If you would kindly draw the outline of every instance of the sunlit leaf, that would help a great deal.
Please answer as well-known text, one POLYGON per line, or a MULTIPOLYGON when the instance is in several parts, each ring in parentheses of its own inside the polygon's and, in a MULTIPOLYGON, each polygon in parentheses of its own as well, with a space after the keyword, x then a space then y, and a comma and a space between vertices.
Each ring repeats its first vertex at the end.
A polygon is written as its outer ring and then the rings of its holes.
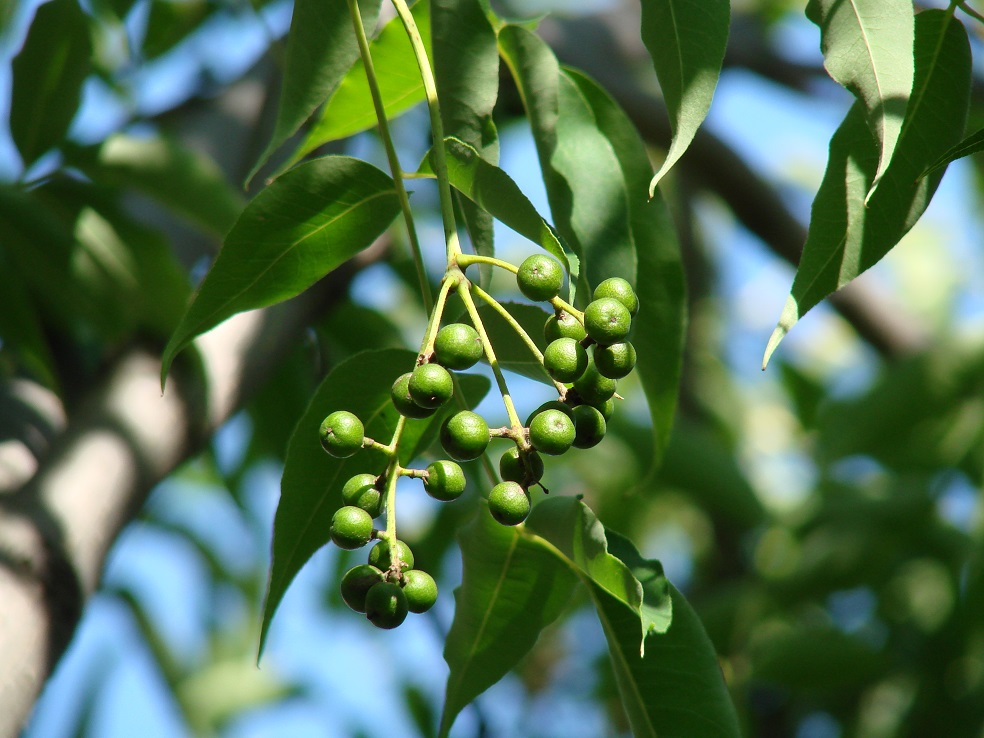
POLYGON ((984 149, 984 128, 981 128, 954 146, 929 165, 925 171, 920 175, 923 177, 947 165, 951 162, 978 152, 984 149))
POLYGON ((368 163, 350 157, 326 157, 299 165, 272 183, 250 203, 228 235, 217 258, 165 350, 162 362, 162 382, 175 355, 197 336, 238 312, 266 306, 294 297, 376 240, 400 210, 391 178, 368 163))
POLYGON ((649 192, 652 197, 659 181, 687 149, 709 109, 720 72, 727 44, 730 19, 729 0, 642 0, 641 34, 652 60, 671 122, 673 138, 662 165, 651 182, 649 192))
POLYGON ((876 172, 880 153, 867 125, 863 104, 856 102, 831 140, 827 169, 813 205, 810 229, 790 295, 766 349, 763 367, 788 330, 812 307, 879 261, 912 227, 928 205, 942 177, 943 171, 920 179, 926 167, 962 138, 969 104, 971 58, 967 34, 962 24, 944 11, 927 11, 917 14, 915 32, 915 80, 904 125, 895 154, 877 189, 866 200, 876 172))

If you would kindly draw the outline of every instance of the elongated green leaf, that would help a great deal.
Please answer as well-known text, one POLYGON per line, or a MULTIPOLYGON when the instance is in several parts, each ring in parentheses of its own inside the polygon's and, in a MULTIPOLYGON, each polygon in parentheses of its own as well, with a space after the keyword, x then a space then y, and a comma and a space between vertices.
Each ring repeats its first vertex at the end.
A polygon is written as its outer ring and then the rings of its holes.
POLYGON ((88 18, 80 8, 77 0, 53 0, 38 8, 23 48, 13 60, 10 123, 11 134, 25 165, 29 166, 41 155, 58 144, 65 137, 80 102, 82 85, 91 68, 90 60, 92 51, 88 18))
POLYGON ((46 339, 37 309, 26 287, 25 280, 0 250, 0 352, 13 352, 17 362, 50 388, 57 389, 54 362, 46 339))
MULTIPOLYGON (((289 584, 314 552, 326 543, 332 515, 341 505, 341 487, 348 478, 362 472, 381 473, 387 461, 379 451, 364 451, 346 459, 336 459, 325 453, 320 444, 318 430, 322 420, 335 409, 354 412, 364 423, 367 436, 388 444, 400 417, 390 402, 390 391, 395 378, 415 365, 416 354, 402 348, 361 352, 336 367, 318 388, 293 433, 288 447, 281 485, 281 496, 274 523, 271 569, 265 604, 260 646, 262 650, 271 620, 289 584)), ((401 464, 408 464, 429 444, 443 419, 457 408, 450 402, 428 419, 408 420, 399 447, 401 464)), ((462 389, 470 407, 478 402, 490 386, 486 378, 458 374, 462 389)))
POLYGON ((673 138, 663 163, 651 182, 649 192, 652 197, 659 181, 687 149, 708 111, 720 73, 727 43, 730 20, 729 0, 642 0, 642 38, 650 54, 669 114, 673 133, 673 138))
MULTIPOLYGON (((285 68, 279 108, 271 140, 248 176, 248 182, 266 162, 332 94, 348 71, 359 57, 358 44, 345 0, 297 0, 294 5, 292 21, 287 43, 285 68)), ((359 0, 358 4, 366 29, 374 28, 382 0, 359 0)))
POLYGON ((447 736, 456 717, 464 707, 505 675, 533 646, 541 631, 558 617, 567 603, 577 579, 569 567, 544 543, 525 535, 519 530, 498 525, 483 504, 477 518, 460 532, 459 538, 463 560, 462 586, 455 591, 455 616, 446 640, 444 654, 450 670, 439 734, 442 738, 447 736))
POLYGON ((814 202, 809 234, 790 295, 766 349, 763 366, 791 327, 814 305, 876 263, 910 230, 928 205, 942 177, 942 171, 920 179, 927 166, 962 138, 969 101, 971 58, 967 34, 961 23, 943 11, 924 11, 917 16, 915 30, 915 81, 904 125, 893 159, 879 186, 864 203, 878 167, 878 150, 866 123, 864 107, 857 101, 831 140, 827 170, 814 202))
POLYGON ((806 9, 807 17, 820 28, 825 67, 833 79, 853 93, 863 104, 867 123, 878 144, 878 161, 871 187, 876 186, 890 163, 900 135, 914 73, 913 52, 914 26, 913 6, 910 0, 811 0, 806 9))
POLYGON ((578 566, 584 577, 605 633, 620 695, 635 738, 655 738, 659 736, 698 736, 710 738, 738 738, 741 734, 736 714, 721 673, 713 646, 687 600, 663 577, 658 562, 645 561, 626 538, 604 529, 585 505, 569 498, 552 498, 536 506, 526 525, 549 541, 578 566), (647 634, 640 649, 640 628, 647 634), (621 560, 612 555, 617 551, 621 560))
POLYGON ((224 237, 245 206, 245 200, 225 179, 215 162, 183 146, 179 142, 162 137, 144 138, 121 134, 115 134, 106 139, 97 149, 76 149, 68 153, 67 161, 77 166, 99 183, 135 187, 214 235, 224 237))
POLYGON ((925 169, 921 175, 923 177, 947 165, 951 162, 978 152, 984 149, 984 128, 981 128, 954 146, 933 162, 925 169))
POLYGON ((557 258, 569 273, 571 268, 568 256, 556 232, 542 217, 511 177, 498 167, 485 160, 474 147, 456 138, 450 137, 445 139, 445 146, 449 178, 453 187, 510 228, 543 248, 557 258))
POLYGON ((229 234, 215 262, 163 353, 162 382, 175 355, 198 335, 236 313, 277 303, 295 296, 376 240, 400 210, 391 178, 368 163, 348 157, 325 157, 300 165, 273 182, 249 204, 229 234))
MULTIPOLYGON (((393 17, 370 44, 370 51, 387 119, 391 121, 424 100, 424 88, 410 41, 399 17, 393 17)), ((296 163, 307 154, 326 143, 375 128, 377 120, 363 62, 358 58, 340 82, 288 164, 296 163)), ((412 7, 412 14, 419 29, 425 48, 430 52, 430 1, 420 0, 412 7)))

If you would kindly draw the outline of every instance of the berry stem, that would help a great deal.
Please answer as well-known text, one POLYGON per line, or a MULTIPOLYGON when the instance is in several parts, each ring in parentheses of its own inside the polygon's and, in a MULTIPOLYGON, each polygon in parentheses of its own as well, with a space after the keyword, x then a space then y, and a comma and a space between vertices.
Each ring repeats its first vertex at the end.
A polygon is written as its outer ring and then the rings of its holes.
POLYGON ((583 325, 584 321, 584 313, 578 310, 558 296, 550 299, 550 304, 556 309, 566 312, 574 317, 583 325))
POLYGON ((515 274, 518 272, 518 267, 512 263, 493 257, 474 254, 462 254, 457 257, 457 265, 463 269, 472 264, 479 263, 488 264, 502 268, 515 274))
POLYGON ((418 358, 418 364, 429 358, 433 353, 435 341, 450 292, 457 287, 462 278, 460 271, 453 267, 446 272, 439 289, 437 300, 431 311, 427 326, 424 333, 418 358))
POLYGON ((444 131, 434 73, 424 45, 414 19, 405 0, 391 0, 406 30, 417 61, 427 101, 431 124, 433 144, 433 169, 437 178, 442 218, 447 249, 447 260, 449 265, 454 263, 456 257, 462 253, 458 238, 444 145, 444 131))
POLYGON ((386 530, 380 537, 392 541, 397 540, 396 509, 396 483, 401 474, 401 468, 396 450, 400 439, 405 428, 407 419, 401 415, 398 421, 391 444, 392 454, 385 470, 386 480, 384 492, 386 519, 386 530))
POLYGON ((349 11, 357 39, 376 116, 379 134, 384 146, 388 163, 405 224, 420 287, 425 311, 430 314, 433 306, 432 290, 428 281, 407 192, 404 185, 404 174, 391 135, 372 59, 368 41, 357 0, 348 0, 349 11))

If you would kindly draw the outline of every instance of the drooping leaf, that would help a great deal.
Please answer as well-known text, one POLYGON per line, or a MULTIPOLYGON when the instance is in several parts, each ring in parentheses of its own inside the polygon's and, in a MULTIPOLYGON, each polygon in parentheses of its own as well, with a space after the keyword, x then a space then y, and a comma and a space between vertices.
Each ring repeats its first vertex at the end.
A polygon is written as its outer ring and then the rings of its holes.
MULTIPOLYGON (((332 411, 345 410, 355 413, 365 425, 366 435, 383 443, 390 442, 399 417, 390 400, 391 387, 397 376, 415 366, 416 354, 402 348, 361 352, 337 366, 319 386, 293 433, 288 448, 281 485, 281 496, 274 523, 271 568, 264 611, 260 648, 261 653, 272 617, 290 583, 312 554, 327 542, 332 515, 341 505, 341 486, 354 474, 366 472, 381 473, 385 466, 385 458, 377 451, 364 451, 344 460, 331 457, 321 448, 318 431, 321 421, 332 411)), ((406 465, 429 445, 444 418, 457 408, 452 401, 428 419, 408 420, 399 447, 400 462, 406 465)), ((486 378, 459 374, 460 384, 470 407, 476 404, 491 386, 486 378)))
MULTIPOLYGON (((319 0, 296 0, 287 43, 285 67, 278 113, 271 139, 246 179, 250 181, 267 161, 332 94, 348 71, 359 57, 358 45, 346 1, 334 0, 326 3, 319 0)), ((359 0, 358 4, 366 29, 374 27, 382 0, 359 0)))
POLYGON ((178 142, 164 137, 144 138, 123 134, 113 134, 96 149, 77 149, 68 153, 67 160, 101 183, 138 189, 212 234, 221 237, 225 235, 241 212, 245 203, 242 197, 225 179, 215 162, 185 147, 178 142))
POLYGON ((923 177, 947 165, 951 162, 978 152, 984 149, 984 127, 970 135, 954 146, 929 165, 921 175, 923 177))
POLYGON ((891 160, 900 135, 914 75, 913 50, 914 24, 913 4, 908 0, 811 0, 806 9, 806 16, 820 28, 825 67, 832 78, 854 94, 864 107, 866 123, 878 144, 878 161, 871 187, 876 186, 891 160))
POLYGON ((445 643, 444 657, 450 668, 439 736, 446 738, 456 717, 465 706, 500 679, 530 651, 542 630, 561 614, 577 581, 569 566, 556 556, 548 545, 513 528, 504 527, 493 520, 483 504, 475 520, 460 531, 459 538, 463 561, 462 585, 455 592, 455 616, 445 643))
MULTIPOLYGON (((377 119, 366 75, 365 67, 360 57, 347 71, 288 164, 295 163, 320 146, 376 127, 377 119)), ((387 118, 390 122, 425 99, 424 88, 410 41, 400 18, 395 16, 370 43, 370 52, 387 118)), ((430 0, 418 0, 411 11, 420 32, 425 49, 430 53, 430 0)))
POLYGON ((368 163, 348 157, 327 157, 304 163, 277 179, 250 202, 228 235, 217 258, 163 353, 162 382, 175 355, 198 335, 238 312, 266 306, 294 297, 373 242, 386 229, 400 209, 391 178, 368 163))
POLYGON ((568 498, 552 498, 535 506, 526 526, 556 546, 559 552, 577 565, 590 594, 605 633, 620 696, 635 737, 678 736, 706 736, 710 738, 738 738, 741 734, 736 715, 712 645, 695 613, 682 595, 663 578, 658 562, 645 561, 626 538, 604 529, 584 503, 568 498), (640 633, 646 633, 641 644, 640 633))
POLYGON ((39 156, 59 144, 64 138, 79 106, 83 82, 89 73, 92 50, 88 19, 76 0, 53 0, 38 8, 24 45, 13 61, 10 118, 10 131, 25 166, 32 164, 39 156))
POLYGON ((868 128, 862 103, 856 102, 832 138, 827 169, 813 205, 809 234, 790 294, 764 355, 763 367, 784 336, 807 310, 879 261, 909 231, 927 207, 943 175, 942 171, 919 179, 926 167, 962 138, 969 101, 971 58, 967 34, 961 23, 945 12, 932 10, 917 14, 915 30, 915 80, 904 125, 893 158, 878 187, 867 200, 878 164, 878 150, 868 128))
POLYGON ((730 20, 730 3, 726 0, 642 0, 641 34, 652 60, 671 122, 673 138, 663 163, 650 184, 649 193, 653 195, 660 180, 687 149, 708 111, 720 73, 727 43, 730 20))

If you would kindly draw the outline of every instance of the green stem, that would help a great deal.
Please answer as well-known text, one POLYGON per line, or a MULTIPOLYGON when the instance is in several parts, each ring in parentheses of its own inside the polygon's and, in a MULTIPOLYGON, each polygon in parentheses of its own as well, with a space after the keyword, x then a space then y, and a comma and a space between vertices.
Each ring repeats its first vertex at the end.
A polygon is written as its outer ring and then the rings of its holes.
POLYGON ((387 118, 372 59, 368 41, 357 0, 348 0, 349 11, 358 42, 375 111, 380 138, 383 143, 406 228, 413 258, 420 286, 425 312, 430 313, 433 306, 431 287, 428 281, 407 192, 404 185, 404 174, 389 129, 387 118))
POLYGON ((463 269, 472 264, 479 263, 484 263, 499 267, 509 271, 514 274, 518 273, 518 267, 512 263, 493 257, 485 256, 474 254, 463 254, 457 257, 457 264, 463 269))
POLYGON ((419 69, 429 110, 433 142, 433 168, 438 181, 439 195, 446 242, 448 263, 452 264, 457 256, 462 253, 458 239, 444 145, 444 132, 435 78, 425 47, 413 17, 405 0, 391 0, 408 34, 419 69))
POLYGON ((422 340, 420 352, 418 356, 418 362, 432 354, 436 337, 450 291, 458 285, 462 278, 460 272, 456 270, 449 270, 442 280, 437 300, 433 308, 422 340))
POLYGON ((396 519, 396 486, 401 471, 398 454, 395 452, 406 425, 406 418, 401 415, 397 423, 391 443, 393 454, 388 462, 386 472, 385 499, 386 521, 385 537, 391 542, 397 540, 396 519))
POLYGON ((562 310, 575 317, 583 326, 584 320, 584 313, 578 310, 558 296, 550 299, 550 304, 556 309, 562 310))
POLYGON ((962 10, 970 16, 980 22, 984 24, 984 17, 974 9, 968 6, 966 2, 957 2, 956 5, 962 10))

